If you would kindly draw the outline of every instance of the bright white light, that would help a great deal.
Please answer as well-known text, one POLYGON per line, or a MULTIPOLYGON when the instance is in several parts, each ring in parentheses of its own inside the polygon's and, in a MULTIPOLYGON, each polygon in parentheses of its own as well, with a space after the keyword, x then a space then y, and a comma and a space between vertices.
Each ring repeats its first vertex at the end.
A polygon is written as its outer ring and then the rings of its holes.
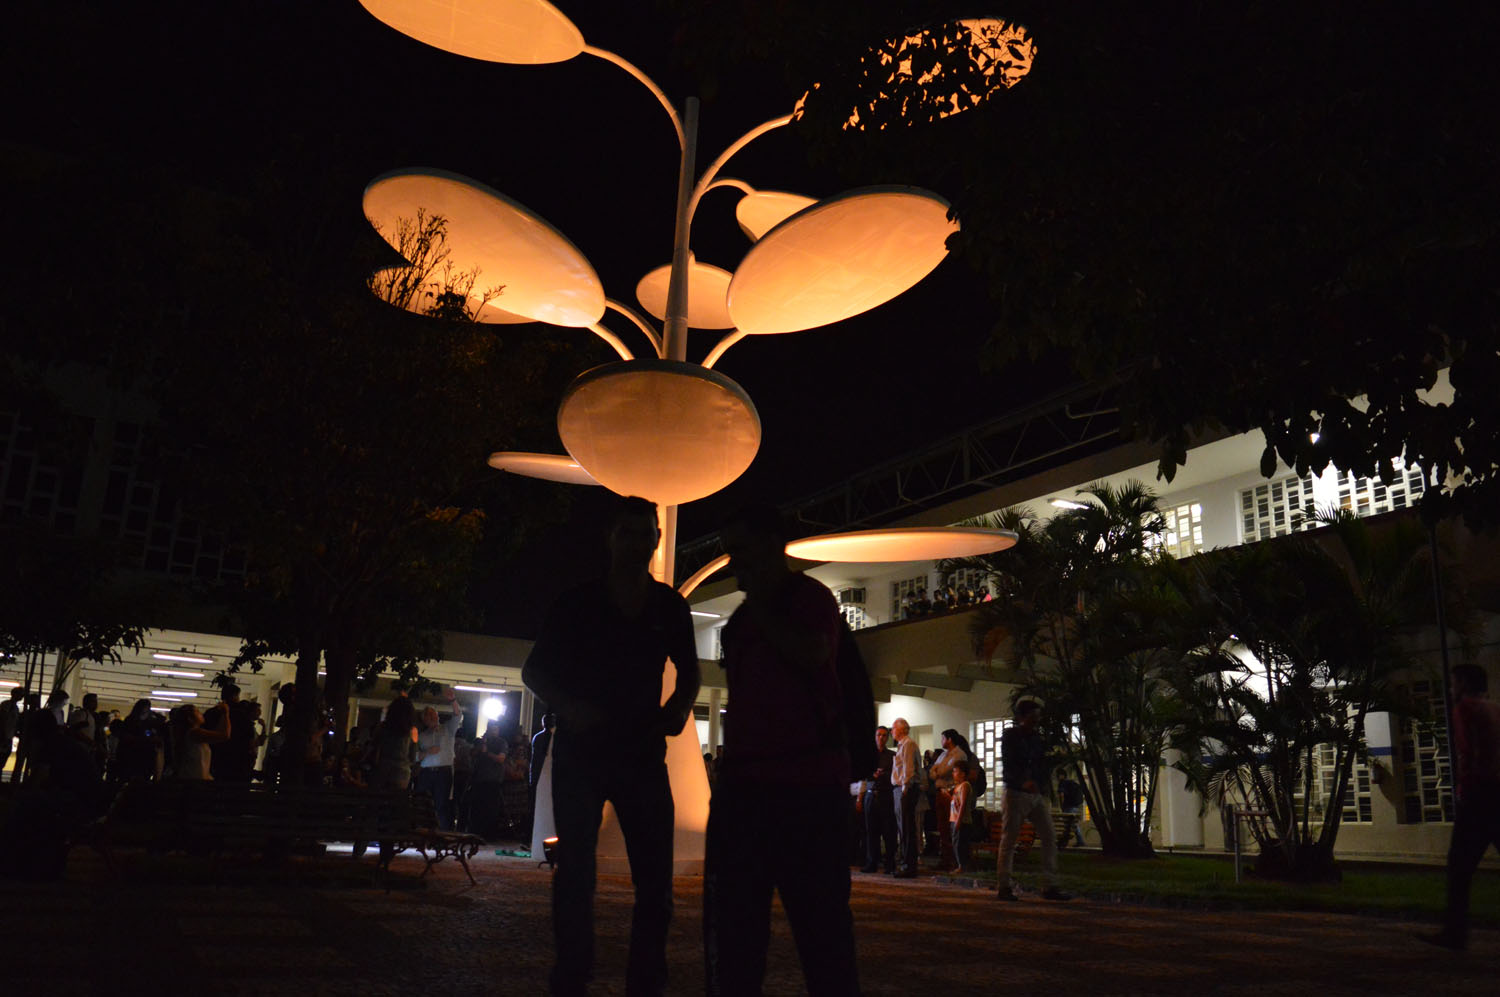
POLYGON ((1082 510, 1090 508, 1089 504, 1060 498, 1054 498, 1049 500, 1050 505, 1057 508, 1071 510, 1082 510))
POLYGON ((499 719, 505 712, 505 705, 503 701, 500 697, 497 696, 486 699, 481 705, 480 712, 486 720, 491 721, 499 719))
POLYGON ((1309 438, 1310 442, 1315 444, 1319 442, 1320 438, 1320 434, 1316 432, 1309 433, 1309 438))
POLYGON ((153 652, 152 657, 157 660, 181 662, 199 664, 213 664, 215 659, 210 657, 158 652, 153 652))
POLYGON ((192 692, 173 690, 153 690, 150 695, 154 697, 177 699, 194 698, 198 698, 198 693, 192 692))
POLYGON ((170 713, 169 708, 158 706, 152 706, 148 709, 155 712, 166 713, 170 713))
POLYGON ((204 678, 204 672, 158 668, 152 668, 151 674, 175 677, 198 678, 204 678))
POLYGON ((690 611, 691 615, 705 618, 716 619, 722 618, 720 614, 701 611, 690 611))
POLYGON ((0 687, 7 687, 12 688, 19 687, 20 683, 15 681, 0 681, 0 687))
POLYGON ((481 685, 466 685, 456 684, 451 687, 458 691, 466 691, 486 693, 497 693, 505 690, 496 687, 481 685))

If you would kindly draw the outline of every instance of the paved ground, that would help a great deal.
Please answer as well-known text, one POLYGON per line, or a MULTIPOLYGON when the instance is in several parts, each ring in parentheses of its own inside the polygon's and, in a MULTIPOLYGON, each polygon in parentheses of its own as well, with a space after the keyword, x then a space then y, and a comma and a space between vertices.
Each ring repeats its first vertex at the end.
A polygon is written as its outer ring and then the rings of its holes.
MULTIPOLYGON (((110 880, 89 852, 77 851, 61 884, 0 884, 0 988, 9 995, 131 994, 173 985, 213 997, 252 994, 542 994, 550 949, 547 920, 549 872, 529 861, 484 855, 476 865, 477 887, 449 862, 418 888, 412 859, 398 856, 396 888, 384 893, 345 855, 274 870, 229 861, 216 869, 181 858, 153 863, 126 855, 124 876, 110 880)), ((1424 945, 1410 936, 1425 927, 1380 919, 1330 915, 1187 912, 1086 902, 998 904, 983 890, 857 874, 853 896, 865 993, 948 995, 1014 993, 1319 995, 1416 993, 1493 995, 1500 989, 1500 932, 1477 932, 1471 952, 1456 956, 1424 945)), ((600 994, 621 994, 630 894, 626 879, 605 878, 599 892, 600 994)), ((700 994, 699 884, 685 877, 677 883, 679 906, 671 937, 672 993, 700 994)), ((790 937, 780 921, 773 942, 767 995, 803 993, 790 937)))

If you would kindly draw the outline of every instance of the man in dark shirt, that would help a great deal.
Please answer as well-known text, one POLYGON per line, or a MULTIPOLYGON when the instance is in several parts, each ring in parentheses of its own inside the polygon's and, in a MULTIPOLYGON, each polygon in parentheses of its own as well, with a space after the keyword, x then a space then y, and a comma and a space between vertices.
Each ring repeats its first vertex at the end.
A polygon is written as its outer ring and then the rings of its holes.
POLYGON ((643 498, 623 499, 613 518, 608 538, 610 565, 604 584, 594 583, 566 592, 550 612, 522 672, 526 685, 558 715, 557 730, 550 747, 553 760, 552 797, 558 840, 553 891, 555 960, 550 982, 553 994, 585 994, 593 969, 593 900, 598 832, 604 802, 612 802, 630 859, 635 898, 626 986, 630 994, 660 994, 666 986, 666 937, 672 911, 672 856, 674 809, 665 761, 666 738, 683 731, 699 689, 699 670, 690 612, 684 599, 668 586, 651 578, 647 568, 660 538, 656 506, 643 498), (676 685, 665 705, 660 702, 666 658, 676 667, 676 685))
POLYGON ((732 720, 724 727, 725 748, 711 803, 706 846, 704 920, 707 990, 714 995, 760 995, 763 986, 773 892, 779 893, 797 948, 810 995, 858 994, 848 862, 849 759, 837 713, 841 698, 836 662, 842 616, 831 592, 820 582, 789 570, 784 552, 786 535, 774 509, 744 510, 725 525, 720 535, 745 599, 726 625, 722 641, 732 720))
POLYGON ((879 755, 879 765, 865 784, 861 805, 864 818, 866 850, 863 872, 872 873, 881 868, 881 846, 884 842, 884 870, 887 874, 896 872, 897 860, 897 836, 893 786, 891 780, 894 751, 888 747, 890 728, 881 725, 876 731, 876 744, 879 755))
POLYGON ((1440 933, 1420 936, 1426 941, 1459 951, 1467 947, 1471 881, 1479 862, 1492 844, 1500 850, 1500 705, 1487 699, 1488 675, 1481 666, 1466 664, 1451 668, 1453 743, 1455 751, 1455 782, 1457 811, 1451 834, 1447 866, 1447 910, 1444 927, 1440 933))
POLYGON ((1057 872, 1057 840, 1046 792, 1049 771, 1046 746, 1039 732, 1040 706, 1033 700, 1024 700, 1016 705, 1014 725, 1002 732, 1002 768, 1004 785, 1003 830, 997 879, 999 900, 1018 900, 1012 881, 1015 851, 1021 825, 1026 819, 1032 822, 1042 849, 1044 888, 1040 896, 1050 900, 1067 900, 1069 895, 1057 889, 1054 883, 1057 872))

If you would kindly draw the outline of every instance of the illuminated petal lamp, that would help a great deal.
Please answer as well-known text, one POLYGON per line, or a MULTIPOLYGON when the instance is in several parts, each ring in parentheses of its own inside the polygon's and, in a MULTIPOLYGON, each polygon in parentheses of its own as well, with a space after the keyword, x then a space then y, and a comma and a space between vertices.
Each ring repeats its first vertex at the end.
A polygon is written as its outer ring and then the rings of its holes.
POLYGON ((737 479, 753 460, 761 440, 761 424, 753 402, 738 384, 718 372, 687 363, 663 360, 641 360, 603 365, 580 375, 569 387, 560 403, 557 421, 560 437, 569 454, 599 483, 621 495, 638 495, 665 505, 685 503, 712 494, 737 479))
POLYGON ((605 312, 605 297, 600 280, 585 256, 565 237, 532 211, 477 181, 441 170, 424 168, 395 171, 370 182, 362 201, 366 216, 392 246, 400 221, 417 217, 419 211, 446 219, 446 245, 456 272, 478 269, 473 303, 486 286, 504 285, 504 312, 522 321, 539 321, 561 326, 586 328, 599 322, 605 312))
POLYGON ((735 206, 736 219, 742 231, 754 242, 790 216, 816 203, 814 198, 782 191, 756 191, 746 195, 735 206))
MULTIPOLYGON (((992 18, 953 21, 907 36, 890 39, 870 49, 862 59, 862 72, 844 129, 883 129, 893 122, 908 125, 942 119, 977 107, 996 93, 1013 86, 1029 73, 1037 50, 1025 27, 992 18), (914 74, 913 63, 925 67, 919 75, 914 74)), ((816 85, 798 101, 795 113, 800 115, 804 103, 820 85, 816 85)))
POLYGON ((474 59, 511 64, 542 64, 566 61, 582 53, 585 43, 580 30, 547 0, 359 0, 371 14, 399 32, 438 49, 474 59))
MULTIPOLYGON (((734 326, 727 307, 727 293, 732 274, 718 267, 698 262, 690 256, 688 271, 687 323, 690 328, 705 329, 725 329, 734 326)), ((665 319, 671 268, 670 264, 652 270, 639 281, 636 290, 637 299, 646 311, 659 320, 665 319)))
POLYGON ((597 485, 597 481, 570 456, 505 451, 492 454, 487 461, 490 467, 524 476, 568 484, 597 485))
POLYGON ((948 216, 948 202, 931 192, 912 187, 873 187, 850 191, 819 202, 787 218, 755 243, 735 273, 729 289, 728 309, 736 327, 748 334, 775 334, 804 330, 843 320, 879 306, 916 284, 936 267, 947 254, 946 238, 959 227, 948 216))
POLYGON ((1016 533, 1008 530, 972 527, 915 527, 867 530, 808 537, 787 543, 787 555, 803 559, 830 562, 876 562, 930 560, 976 556, 1004 550, 1014 546, 1018 538, 1016 533))

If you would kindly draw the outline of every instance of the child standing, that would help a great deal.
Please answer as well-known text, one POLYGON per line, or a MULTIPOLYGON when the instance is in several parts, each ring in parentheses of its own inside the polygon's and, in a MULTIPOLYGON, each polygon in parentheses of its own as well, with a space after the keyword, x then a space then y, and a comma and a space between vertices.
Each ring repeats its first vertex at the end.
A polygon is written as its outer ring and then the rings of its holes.
POLYGON ((973 818, 972 787, 969 780, 969 762, 960 760, 954 763, 951 772, 954 784, 951 790, 949 821, 956 863, 955 872, 962 872, 969 863, 969 841, 973 818))

